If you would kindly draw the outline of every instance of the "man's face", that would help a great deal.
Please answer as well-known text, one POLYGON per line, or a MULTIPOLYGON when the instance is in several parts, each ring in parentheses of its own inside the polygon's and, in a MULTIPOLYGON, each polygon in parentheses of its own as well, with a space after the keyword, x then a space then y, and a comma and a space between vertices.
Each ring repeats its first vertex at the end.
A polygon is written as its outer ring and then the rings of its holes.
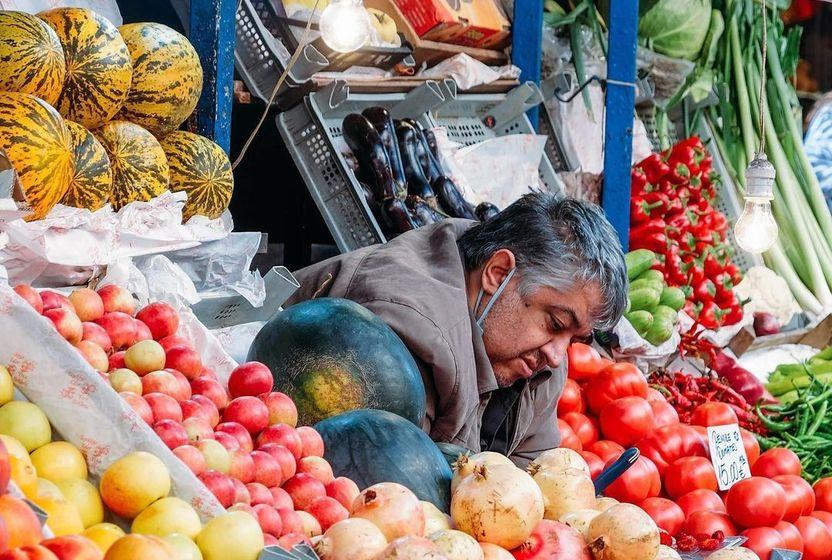
POLYGON ((587 338, 592 334, 590 313, 594 303, 598 301, 599 293, 597 286, 591 285, 563 292, 547 287, 540 287, 524 297, 519 292, 520 279, 515 276, 498 299, 484 323, 483 341, 499 385, 506 388, 521 379, 528 378, 545 369, 559 367, 571 342, 587 338))

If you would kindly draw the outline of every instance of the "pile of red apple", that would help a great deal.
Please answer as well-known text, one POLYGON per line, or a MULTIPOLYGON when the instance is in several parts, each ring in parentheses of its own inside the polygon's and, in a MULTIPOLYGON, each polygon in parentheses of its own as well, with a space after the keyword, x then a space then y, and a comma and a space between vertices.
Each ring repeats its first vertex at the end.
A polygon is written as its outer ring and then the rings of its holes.
POLYGON ((178 313, 164 302, 151 303, 135 313, 136 303, 129 291, 115 285, 107 285, 96 291, 85 288, 76 290, 67 297, 52 291, 37 291, 23 284, 14 290, 54 324, 57 331, 85 357, 163 441, 213 493, 224 508, 247 511, 259 520, 268 544, 279 544, 287 548, 321 533, 334 523, 349 517, 349 510, 360 489, 351 479, 335 477, 329 463, 323 458, 324 444, 319 434, 311 427, 297 427, 298 410, 289 396, 273 390, 273 376, 266 366, 257 362, 241 364, 230 375, 227 392, 215 373, 202 365, 200 356, 188 341, 176 335, 179 323, 178 313))

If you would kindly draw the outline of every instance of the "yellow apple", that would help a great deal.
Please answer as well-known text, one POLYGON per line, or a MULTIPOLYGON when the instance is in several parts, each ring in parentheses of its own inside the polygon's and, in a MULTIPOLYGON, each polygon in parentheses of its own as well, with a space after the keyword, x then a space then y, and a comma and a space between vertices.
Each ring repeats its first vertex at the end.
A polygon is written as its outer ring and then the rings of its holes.
POLYGON ((199 516, 190 504, 178 498, 168 497, 159 500, 150 505, 135 518, 132 524, 131 532, 135 533, 153 535, 162 537, 174 533, 179 533, 190 539, 195 538, 203 528, 199 516))
POLYGON ((60 499, 65 499, 65 497, 58 486, 53 482, 43 478, 38 478, 36 481, 36 496, 48 497, 60 499))
POLYGON ((213 439, 203 439, 194 444, 202 453, 206 461, 207 469, 211 469, 216 470, 224 474, 228 474, 231 464, 231 457, 227 450, 217 441, 213 439))
POLYGON ((50 442, 52 437, 50 425, 48 419, 41 409, 32 403, 21 401, 12 401, 0 406, 0 433, 14 437, 30 452, 50 442))
POLYGON ((132 370, 124 368, 119 368, 108 374, 108 379, 112 387, 119 393, 124 392, 134 393, 141 396, 143 392, 143 388, 141 378, 132 370))
POLYGON ((250 515, 241 511, 234 511, 211 519, 204 527, 195 540, 205 560, 256 560, 264 546, 264 539, 262 531, 257 521, 250 515))
POLYGON ((176 552, 175 560, 204 560, 199 549, 193 541, 182 534, 174 533, 161 538, 172 545, 176 552))
POLYGON ((176 560, 175 550, 171 545, 159 538, 154 536, 130 534, 122 537, 112 544, 105 555, 103 560, 176 560))
POLYGON ((58 481, 56 484, 63 496, 75 506, 81 516, 82 522, 85 528, 101 523, 103 520, 104 512, 103 503, 96 487, 85 479, 75 479, 71 480, 58 481))
POLYGON ((113 543, 125 535, 125 532, 119 527, 111 523, 99 523, 84 530, 82 535, 88 538, 96 544, 103 554, 108 550, 113 543))
POLYGON ((42 446, 33 452, 30 457, 39 477, 55 482, 62 480, 77 479, 86 479, 88 474, 86 462, 80 451, 70 443, 63 441, 55 441, 42 446))
POLYGON ((11 436, 0 434, 0 440, 5 446, 9 454, 11 471, 11 478, 24 494, 28 497, 32 497, 37 495, 37 475, 34 467, 31 462, 28 452, 21 442, 11 436))
POLYGON ((100 483, 100 492, 104 503, 116 514, 130 519, 134 518, 143 510, 155 501, 168 495, 171 487, 171 482, 169 472, 162 461, 153 455, 145 452, 133 452, 117 460, 105 470, 100 483))
POLYGON ((81 533, 84 529, 79 512, 72 503, 65 499, 38 496, 30 499, 48 514, 47 524, 56 537, 60 536, 77 534, 81 533))
POLYGON ((0 365, 0 406, 12 401, 14 394, 14 386, 12 377, 5 366, 0 365))

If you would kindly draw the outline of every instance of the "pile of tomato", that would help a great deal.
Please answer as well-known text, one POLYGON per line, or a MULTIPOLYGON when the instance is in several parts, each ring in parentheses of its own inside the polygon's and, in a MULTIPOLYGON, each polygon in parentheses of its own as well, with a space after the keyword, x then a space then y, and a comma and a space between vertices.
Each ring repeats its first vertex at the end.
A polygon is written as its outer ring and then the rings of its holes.
POLYGON ((755 551, 762 560, 768 560, 773 548, 802 551, 804 560, 832 560, 832 478, 819 480, 813 487, 801 477, 801 463, 793 452, 784 448, 773 448, 761 454, 755 434, 739 428, 752 476, 735 484, 726 492, 720 491, 716 473, 709 458, 706 427, 738 423, 735 411, 725 402, 708 402, 700 405, 692 412, 689 424, 680 423, 678 414, 661 393, 649 387, 645 375, 633 364, 604 359, 590 346, 573 343, 568 352, 569 362, 568 377, 558 408, 558 422, 563 446, 578 451, 587 462, 594 477, 615 460, 626 448, 635 446, 642 452, 636 463, 605 491, 605 495, 641 506, 674 541, 679 550, 702 548, 714 535, 725 536, 741 535, 749 538, 745 546, 755 551))

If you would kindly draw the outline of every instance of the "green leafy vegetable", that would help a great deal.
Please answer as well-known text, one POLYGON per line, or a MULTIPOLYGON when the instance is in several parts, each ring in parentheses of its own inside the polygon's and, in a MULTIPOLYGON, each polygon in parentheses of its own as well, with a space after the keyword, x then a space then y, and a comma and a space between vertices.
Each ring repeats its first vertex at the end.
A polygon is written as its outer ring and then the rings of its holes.
POLYGON ((675 58, 694 60, 698 58, 711 23, 711 0, 647 0, 640 5, 641 14, 638 31, 640 39, 644 45, 658 53, 675 58))

